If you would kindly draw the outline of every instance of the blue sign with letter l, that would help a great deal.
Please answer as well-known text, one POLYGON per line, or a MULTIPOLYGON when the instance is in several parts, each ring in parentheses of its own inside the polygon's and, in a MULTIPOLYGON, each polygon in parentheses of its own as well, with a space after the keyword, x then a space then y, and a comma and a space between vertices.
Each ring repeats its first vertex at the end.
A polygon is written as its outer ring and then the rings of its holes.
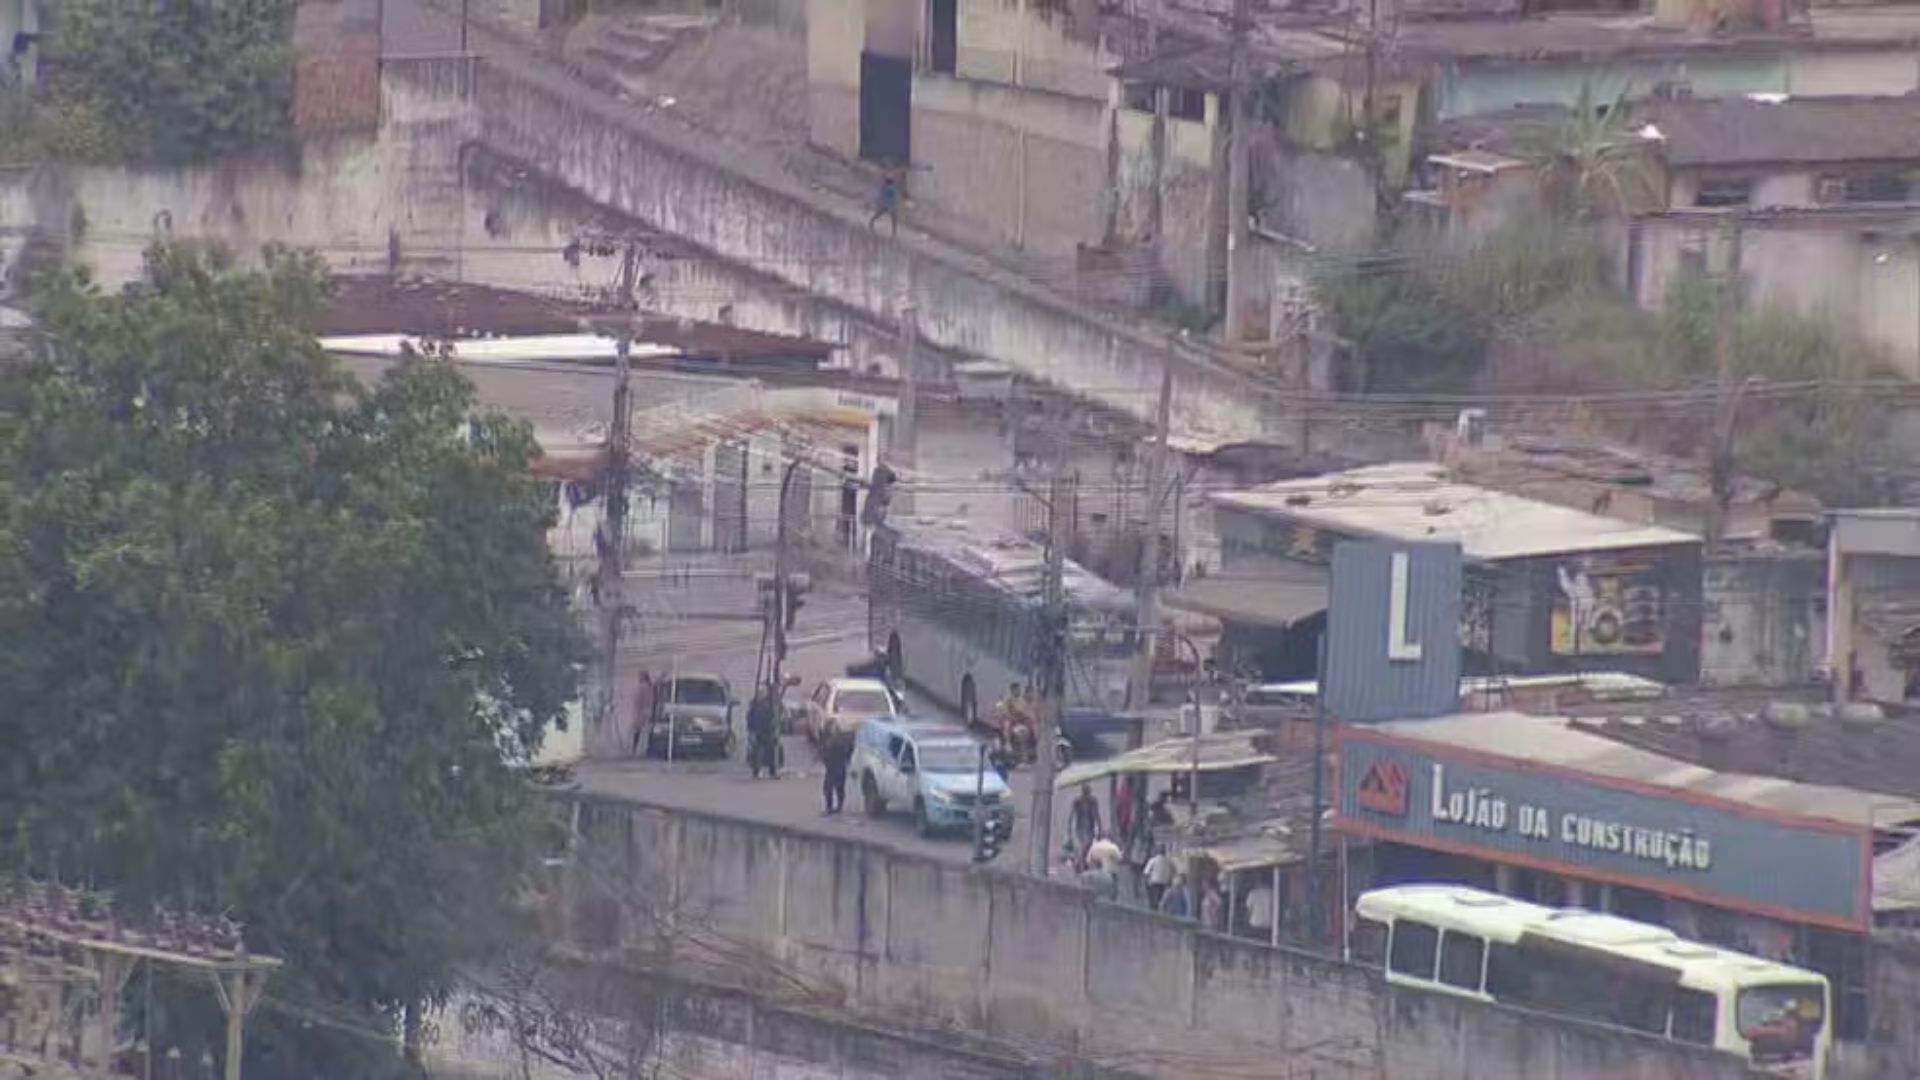
POLYGON ((1319 685, 1328 711, 1340 721, 1366 723, 1444 715, 1458 710, 1461 663, 1459 631, 1462 579, 1461 551, 1457 544, 1360 541, 1342 541, 1333 550, 1326 658, 1319 685))

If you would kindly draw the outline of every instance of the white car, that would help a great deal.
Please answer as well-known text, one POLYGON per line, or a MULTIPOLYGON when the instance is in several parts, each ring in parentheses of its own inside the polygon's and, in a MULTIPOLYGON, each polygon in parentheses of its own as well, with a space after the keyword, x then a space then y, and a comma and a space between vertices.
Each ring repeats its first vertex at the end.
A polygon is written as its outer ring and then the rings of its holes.
POLYGON ((841 729, 851 731, 868 719, 900 719, 905 713, 904 704, 882 680, 850 677, 837 677, 822 681, 808 699, 806 705, 805 736, 816 743, 830 720, 841 729))

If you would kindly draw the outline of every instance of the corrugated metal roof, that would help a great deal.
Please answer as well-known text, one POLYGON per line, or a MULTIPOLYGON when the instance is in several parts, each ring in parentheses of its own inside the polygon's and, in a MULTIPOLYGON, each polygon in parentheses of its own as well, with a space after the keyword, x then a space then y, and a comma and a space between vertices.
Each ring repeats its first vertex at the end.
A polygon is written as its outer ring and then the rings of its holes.
MULTIPOLYGON (((1194 770, 1195 742, 1191 737, 1176 737, 1102 760, 1075 764, 1063 771, 1055 782, 1056 789, 1064 789, 1112 775, 1133 774, 1177 774, 1194 770)), ((1222 771, 1269 764, 1280 759, 1259 749, 1256 743, 1258 731, 1202 734, 1199 738, 1199 772, 1222 771)))
POLYGON ((1300 569, 1293 579, 1276 579, 1263 576, 1199 577, 1161 595, 1160 602, 1169 607, 1211 616, 1226 621, 1256 626, 1283 627, 1327 609, 1329 589, 1326 568, 1303 563, 1293 563, 1300 569))
POLYGON ((1637 781, 1743 803, 1759 809, 1890 828, 1920 821, 1920 802, 1848 788, 1807 784, 1784 779, 1718 771, 1642 750, 1574 726, 1567 718, 1537 716, 1514 712, 1488 712, 1370 725, 1374 729, 1427 743, 1550 764, 1617 779, 1637 781))
POLYGON ((1191 854, 1211 859, 1224 871, 1229 873, 1254 868, 1292 864, 1303 856, 1297 849, 1305 846, 1281 838, 1263 835, 1247 835, 1205 845, 1191 850, 1191 854))
POLYGON ((1801 97, 1765 101, 1748 98, 1703 98, 1648 102, 1635 106, 1634 119, 1650 119, 1665 136, 1663 151, 1668 163, 1679 166, 1797 163, 1829 163, 1920 160, 1920 98, 1908 97, 1801 97))
MULTIPOLYGON (((611 362, 616 359, 617 342, 611 337, 589 334, 547 334, 504 338, 468 338, 445 343, 455 360, 473 363, 528 363, 589 360, 611 362)), ((319 343, 325 351, 347 355, 399 357, 406 348, 424 356, 430 349, 425 339, 403 334, 371 334, 320 338, 319 343)), ((676 355, 678 351, 672 347, 635 342, 628 353, 634 359, 658 358, 676 355)))
POLYGON ((1288 519, 1336 533, 1395 541, 1458 541, 1467 560, 1484 561, 1578 552, 1701 543, 1698 536, 1668 528, 1637 524, 1447 479, 1445 468, 1431 463, 1419 462, 1372 466, 1305 479, 1280 481, 1246 491, 1217 493, 1210 497, 1215 504, 1267 516, 1288 519))

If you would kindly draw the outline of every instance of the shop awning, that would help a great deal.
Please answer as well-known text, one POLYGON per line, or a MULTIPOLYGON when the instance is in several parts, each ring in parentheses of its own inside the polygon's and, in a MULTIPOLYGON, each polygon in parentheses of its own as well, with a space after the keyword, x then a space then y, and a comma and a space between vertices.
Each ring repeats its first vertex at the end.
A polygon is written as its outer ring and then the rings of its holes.
MULTIPOLYGON (((1056 781, 1056 789, 1065 788, 1115 775, 1170 774, 1185 773, 1194 770, 1195 742, 1189 737, 1177 737, 1102 760, 1076 764, 1063 771, 1056 781)), ((1230 732, 1200 736, 1198 772, 1225 771, 1267 764, 1279 760, 1255 745, 1256 732, 1230 732)))
POLYGON ((1203 614, 1228 622, 1281 629, 1328 608, 1328 581, 1326 568, 1299 563, 1299 568, 1283 575, 1225 572, 1190 580, 1178 588, 1162 594, 1161 602, 1169 607, 1203 614))
POLYGON ((1212 860, 1226 873, 1293 864, 1306 858, 1304 838, 1298 849, 1286 839, 1263 835, 1252 835, 1221 841, 1193 850, 1191 854, 1212 860))

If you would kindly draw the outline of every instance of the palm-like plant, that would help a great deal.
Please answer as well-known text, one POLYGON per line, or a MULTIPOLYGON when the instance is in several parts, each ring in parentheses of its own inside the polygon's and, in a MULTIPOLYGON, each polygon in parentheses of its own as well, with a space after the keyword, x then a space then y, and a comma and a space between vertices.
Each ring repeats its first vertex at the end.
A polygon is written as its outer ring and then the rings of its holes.
POLYGON ((1596 106, 1591 84, 1584 82, 1571 113, 1559 129, 1546 136, 1532 156, 1541 167, 1545 191, 1558 214, 1580 221, 1627 214, 1654 206, 1658 200, 1658 171, 1650 151, 1650 140, 1638 134, 1631 124, 1631 111, 1625 87, 1605 109, 1596 106))

